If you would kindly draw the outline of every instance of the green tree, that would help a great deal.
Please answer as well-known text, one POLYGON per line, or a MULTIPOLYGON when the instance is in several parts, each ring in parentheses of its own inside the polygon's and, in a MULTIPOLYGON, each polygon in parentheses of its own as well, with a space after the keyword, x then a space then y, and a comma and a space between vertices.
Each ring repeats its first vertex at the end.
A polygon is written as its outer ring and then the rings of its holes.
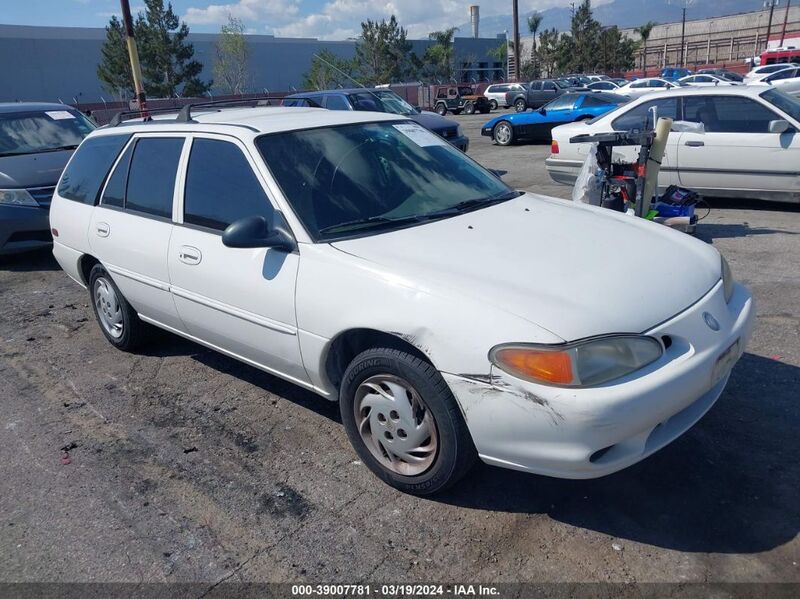
POLYGON ((643 73, 643 77, 647 77, 647 43, 653 28, 658 24, 653 21, 649 21, 636 29, 641 38, 643 48, 641 66, 643 73))
POLYGON ((627 38, 623 38, 621 33, 617 26, 612 26, 602 30, 599 40, 599 58, 597 70, 605 72, 617 72, 630 69, 634 66, 635 60, 636 42, 627 38))
POLYGON ((239 95, 245 93, 250 77, 248 65, 249 55, 249 48, 245 33, 245 29, 242 20, 229 16, 228 24, 222 26, 215 48, 216 59, 213 70, 215 79, 221 87, 231 94, 239 95))
POLYGON ((189 31, 188 26, 179 20, 170 3, 164 6, 164 0, 145 0, 145 14, 140 13, 137 20, 137 39, 140 27, 143 32, 139 46, 146 94, 156 97, 170 97, 179 93, 184 96, 199 96, 211 88, 211 82, 204 82, 198 79, 204 65, 193 59, 194 53, 193 45, 186 41, 189 31))
POLYGON ((340 86, 345 87, 350 87, 355 83, 361 83, 356 79, 354 61, 340 58, 327 49, 323 49, 314 56, 309 70, 304 75, 303 85, 305 89, 312 89, 319 90, 332 89, 340 86))
POLYGON ((407 31, 399 25, 393 14, 389 20, 374 21, 370 20, 361 23, 362 32, 356 47, 355 63, 361 79, 365 84, 378 84, 395 82, 413 76, 415 68, 415 63, 411 43, 407 41, 407 31))
POLYGON ((540 36, 537 51, 539 63, 542 71, 546 76, 552 76, 556 74, 561 34, 554 28, 543 30, 540 36))
POLYGON ((435 78, 448 81, 453 77, 455 69, 454 38, 455 32, 459 29, 456 27, 452 27, 445 30, 430 32, 429 39, 434 42, 426 49, 423 60, 429 75, 435 78))
POLYGON ((543 19, 543 15, 537 11, 527 17, 527 23, 528 29, 532 36, 532 44, 530 58, 530 65, 529 69, 531 73, 530 79, 536 78, 540 76, 540 69, 538 64, 537 41, 537 35, 543 19))
POLYGON ((571 57, 569 61, 569 69, 578 72, 590 72, 598 62, 598 49, 601 30, 600 23, 593 18, 590 0, 582 0, 581 4, 576 8, 571 25, 571 57))
POLYGON ((97 75, 104 89, 123 100, 134 95, 133 83, 126 43, 126 38, 124 28, 121 22, 116 16, 112 16, 110 21, 106 28, 106 39, 101 49, 101 60, 97 68, 97 75))

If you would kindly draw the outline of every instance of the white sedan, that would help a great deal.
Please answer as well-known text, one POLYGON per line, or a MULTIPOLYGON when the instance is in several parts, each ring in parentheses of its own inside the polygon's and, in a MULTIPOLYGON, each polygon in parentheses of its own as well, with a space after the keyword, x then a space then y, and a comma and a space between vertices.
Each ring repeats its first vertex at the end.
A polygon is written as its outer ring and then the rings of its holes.
POLYGON ((764 78, 762 83, 772 86, 792 95, 800 95, 800 67, 791 67, 793 68, 784 69, 774 73, 764 78))
POLYGON ((632 98, 637 98, 645 94, 675 89, 683 87, 683 84, 666 80, 661 78, 646 78, 635 80, 621 86, 612 92, 625 95, 632 98))
POLYGON ((698 74, 685 77, 678 80, 679 83, 684 85, 698 87, 711 87, 737 85, 741 85, 739 82, 735 82, 715 75, 707 74, 698 74))
MULTIPOLYGON (((708 196, 739 197, 797 202, 800 198, 800 100, 766 84, 743 86, 721 86, 713 88, 690 88, 639 98, 593 121, 563 125, 552 130, 552 153, 546 161, 548 172, 554 180, 564 183, 574 182, 589 150, 588 144, 573 144, 569 139, 580 134, 651 128, 653 108, 659 116, 702 124, 704 132, 672 132, 669 137, 658 182, 660 189, 672 184, 682 185, 708 196)), ((630 163, 634 161, 638 148, 616 148, 614 153, 630 163)))
POLYGON ((744 78, 744 83, 747 84, 755 83, 760 81, 766 77, 772 74, 787 68, 799 66, 793 63, 782 63, 778 64, 774 64, 756 67, 746 74, 744 78))
MULTIPOLYGON (((343 425, 360 459, 380 479, 404 491, 423 495, 438 492, 462 477, 478 457, 489 464, 564 478, 596 478, 635 464, 671 442, 697 422, 719 398, 750 336, 755 311, 750 291, 734 281, 725 261, 712 246, 662 226, 607 210, 514 190, 450 144, 405 117, 384 113, 293 108, 230 108, 206 106, 170 119, 110 125, 88 136, 65 169, 53 198, 50 216, 56 258, 67 274, 87 289, 101 333, 119 351, 136 351, 151 326, 162 327, 339 403, 343 425), (654 256, 670 257, 653 268, 654 256)), ((330 452, 341 449, 339 437, 329 439, 330 452)), ((87 361, 86 377, 100 376, 87 361)))

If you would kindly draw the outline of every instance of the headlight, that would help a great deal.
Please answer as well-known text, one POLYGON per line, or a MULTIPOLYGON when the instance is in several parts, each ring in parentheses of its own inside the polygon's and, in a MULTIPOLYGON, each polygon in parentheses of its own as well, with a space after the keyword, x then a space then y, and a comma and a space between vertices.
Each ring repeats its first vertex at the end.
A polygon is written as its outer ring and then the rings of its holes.
POLYGON ((463 135, 462 127, 459 125, 458 124, 456 131, 456 136, 458 137, 462 137, 463 135))
POLYGON ((724 296, 726 303, 729 303, 733 293, 734 287, 734 279, 727 260, 721 255, 721 275, 723 283, 724 296))
POLYGON ((24 189, 0 189, 0 204, 22 206, 37 206, 39 205, 31 195, 24 189))
POLYGON ((563 345, 511 344, 498 345, 490 351, 489 358, 497 367, 514 376, 534 382, 558 386, 579 387, 596 386, 631 373, 657 360, 664 353, 661 343, 651 336, 623 335, 596 338, 563 345))

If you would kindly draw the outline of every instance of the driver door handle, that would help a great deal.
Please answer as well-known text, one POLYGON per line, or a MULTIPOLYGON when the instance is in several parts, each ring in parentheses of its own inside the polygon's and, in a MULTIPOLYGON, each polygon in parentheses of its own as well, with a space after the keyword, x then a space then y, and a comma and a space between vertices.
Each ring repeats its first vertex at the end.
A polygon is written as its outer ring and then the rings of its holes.
POLYGON ((685 145, 691 147, 702 147, 705 145, 703 141, 697 141, 691 140, 693 141, 689 141, 685 142, 685 145))
POLYGON ((192 246, 187 246, 185 245, 180 247, 178 256, 181 262, 190 265, 196 265, 200 263, 202 259, 202 255, 199 249, 192 246))

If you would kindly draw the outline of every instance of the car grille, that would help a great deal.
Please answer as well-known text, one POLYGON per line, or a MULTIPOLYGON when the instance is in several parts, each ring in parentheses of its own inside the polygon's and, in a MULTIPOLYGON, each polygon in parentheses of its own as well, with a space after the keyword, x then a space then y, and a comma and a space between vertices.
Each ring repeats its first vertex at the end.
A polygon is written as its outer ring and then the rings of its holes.
POLYGON ((51 187, 31 188, 27 189, 28 193, 35 199, 40 206, 45 207, 49 207, 51 203, 52 197, 55 191, 55 186, 49 186, 51 187))
POLYGON ((439 133, 443 138, 448 139, 454 138, 457 137, 457 128, 446 128, 448 129, 443 129, 439 131, 439 133))

